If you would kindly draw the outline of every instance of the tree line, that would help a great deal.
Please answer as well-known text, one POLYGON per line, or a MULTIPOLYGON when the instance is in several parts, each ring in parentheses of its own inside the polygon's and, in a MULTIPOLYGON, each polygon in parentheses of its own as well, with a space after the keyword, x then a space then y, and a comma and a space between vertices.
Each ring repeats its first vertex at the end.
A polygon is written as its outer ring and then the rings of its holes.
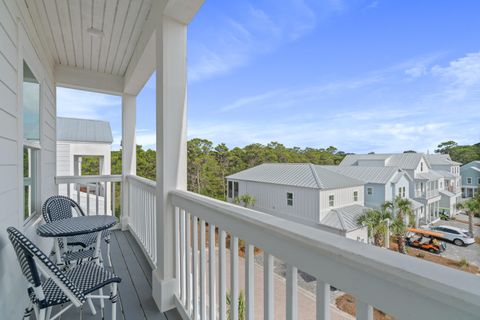
MULTIPOLYGON (((348 153, 339 150, 333 146, 326 148, 312 148, 288 147, 278 142, 272 142, 265 144, 254 143, 241 148, 240 147, 228 148, 225 143, 216 144, 206 139, 194 138, 187 142, 188 155, 187 172, 188 190, 211 197, 224 200, 226 195, 226 177, 237 172, 265 163, 309 163, 321 165, 338 165, 348 153)), ((435 152, 439 153, 450 154, 452 160, 464 163, 480 159, 480 143, 472 145, 459 145, 453 141, 447 141, 439 144, 435 152)), ((144 150, 141 145, 137 145, 137 175, 153 180, 156 180, 156 151, 150 149, 144 150)), ((112 151, 111 162, 111 174, 121 174, 122 170, 121 160, 122 150, 112 151)), ((98 174, 98 160, 88 158, 82 162, 82 174, 98 174)), ((416 152, 411 149, 404 152, 416 152)))

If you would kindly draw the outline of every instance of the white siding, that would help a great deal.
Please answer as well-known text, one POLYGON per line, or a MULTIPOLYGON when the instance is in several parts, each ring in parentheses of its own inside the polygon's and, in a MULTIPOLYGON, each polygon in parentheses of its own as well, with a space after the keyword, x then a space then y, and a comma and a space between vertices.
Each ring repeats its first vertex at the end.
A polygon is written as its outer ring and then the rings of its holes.
POLYGON ((368 241, 368 228, 364 227, 363 228, 359 228, 346 233, 346 235, 345 235, 347 238, 362 242, 367 243, 368 241))
POLYGON ((44 50, 44 42, 40 39, 34 27, 24 1, 14 1, 0 0, 0 159, 0 205, 2 209, 0 213, 0 271, 0 309, 3 315, 10 319, 21 318, 24 309, 27 305, 26 284, 16 261, 16 257, 8 239, 5 230, 8 226, 13 226, 21 230, 46 250, 48 242, 36 238, 35 231, 37 219, 32 219, 24 226, 22 209, 23 203, 23 181, 22 176, 23 156, 23 135, 22 110, 20 102, 23 60, 25 59, 35 74, 41 86, 41 104, 40 119, 41 133, 40 140, 42 148, 40 152, 40 193, 40 202, 48 196, 55 193, 54 177, 55 171, 55 114, 56 114, 52 59, 44 50), (22 23, 17 27, 16 17, 20 17, 22 23))
POLYGON ((320 220, 332 209, 356 204, 360 205, 364 205, 364 186, 362 185, 360 186, 330 190, 320 190, 320 220), (334 194, 334 206, 332 207, 329 206, 329 196, 334 194), (353 192, 358 191, 358 201, 354 202, 353 192))
POLYGON ((254 209, 272 214, 287 215, 317 223, 319 222, 319 210, 318 189, 296 187, 281 185, 244 181, 239 181, 239 195, 247 193, 253 196, 256 200, 254 209), (293 206, 287 206, 287 192, 293 192, 293 206))

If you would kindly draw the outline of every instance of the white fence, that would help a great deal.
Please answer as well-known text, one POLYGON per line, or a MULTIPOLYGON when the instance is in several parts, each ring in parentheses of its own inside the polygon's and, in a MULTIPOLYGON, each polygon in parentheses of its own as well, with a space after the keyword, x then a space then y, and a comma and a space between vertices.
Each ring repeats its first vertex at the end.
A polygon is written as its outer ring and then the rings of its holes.
POLYGON ((115 215, 115 210, 119 205, 118 200, 115 195, 120 192, 121 195, 121 175, 95 175, 93 176, 56 176, 55 180, 58 190, 58 194, 67 196, 77 201, 87 215, 115 215))
POLYGON ((141 246, 151 265, 155 268, 156 260, 156 189, 156 183, 148 179, 132 175, 127 176, 128 194, 128 211, 129 215, 128 220, 128 225, 134 236, 141 246))
POLYGON ((373 306, 398 319, 478 319, 480 312, 480 278, 477 276, 355 241, 255 211, 185 191, 170 192, 170 199, 176 208, 176 257, 179 294, 176 298, 176 305, 184 319, 227 319, 226 238, 230 236, 230 319, 238 320, 239 271, 239 239, 245 240, 245 293, 246 319, 254 319, 254 293, 258 288, 254 281, 254 245, 264 250, 263 287, 264 320, 276 319, 275 311, 285 307, 287 319, 298 319, 297 278, 299 269, 317 278, 316 301, 316 319, 330 319, 330 285, 353 295, 356 299, 357 320, 373 319, 373 306), (281 260, 287 265, 286 280, 286 305, 276 305, 273 266, 274 257, 281 260), (218 248, 218 261, 215 253, 216 244, 218 248), (209 243, 207 247, 207 223, 209 243), (214 242, 216 233, 219 243, 214 242))

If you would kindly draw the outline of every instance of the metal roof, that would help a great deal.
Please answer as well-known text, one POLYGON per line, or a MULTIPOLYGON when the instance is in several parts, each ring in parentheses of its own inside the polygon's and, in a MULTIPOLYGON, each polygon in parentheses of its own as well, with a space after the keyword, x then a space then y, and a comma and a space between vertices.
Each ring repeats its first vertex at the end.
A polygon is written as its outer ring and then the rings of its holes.
POLYGON ((455 175, 450 172, 443 170, 435 170, 436 172, 437 173, 441 175, 445 178, 450 179, 455 179, 456 177, 455 175))
POLYGON ((448 154, 429 154, 425 155, 428 162, 432 165, 458 165, 461 163, 452 160, 448 154))
POLYGON ((412 205, 412 209, 415 210, 424 206, 421 202, 419 202, 413 199, 409 199, 409 201, 410 201, 412 205))
POLYGON ((229 176, 226 178, 238 180, 259 182, 286 185, 318 189, 332 189, 350 187, 364 184, 362 181, 339 174, 325 168, 306 163, 297 164, 277 163, 266 163, 250 168, 229 176))
POLYGON ((322 167, 347 176, 353 178, 363 181, 365 183, 370 183, 385 184, 392 180, 396 179, 398 175, 401 176, 405 173, 396 167, 374 167, 352 166, 322 166, 322 167))
POLYGON ((113 142, 113 138, 110 123, 105 121, 84 119, 57 117, 57 141, 87 142, 102 143, 106 143, 110 144, 113 142))
POLYGON ((320 223, 337 229, 345 231, 349 231, 357 229, 362 226, 357 224, 357 218, 369 209, 365 207, 360 205, 352 205, 344 207, 330 210, 320 223))
POLYGON ((416 174, 415 178, 417 179, 426 180, 437 180, 443 178, 443 175, 440 174, 433 170, 428 171, 430 172, 425 172, 416 174))
MULTIPOLYGON (((395 154, 360 154, 348 155, 344 158, 340 164, 340 166, 353 166, 358 165, 358 160, 385 160, 385 166, 394 167, 398 167, 402 169, 413 169, 417 168, 420 161, 425 155, 421 153, 405 153, 395 154)), ((427 166, 431 166, 427 162, 427 166)))
POLYGON ((439 193, 443 195, 445 195, 450 198, 455 197, 456 197, 456 194, 453 193, 447 190, 439 190, 439 193))

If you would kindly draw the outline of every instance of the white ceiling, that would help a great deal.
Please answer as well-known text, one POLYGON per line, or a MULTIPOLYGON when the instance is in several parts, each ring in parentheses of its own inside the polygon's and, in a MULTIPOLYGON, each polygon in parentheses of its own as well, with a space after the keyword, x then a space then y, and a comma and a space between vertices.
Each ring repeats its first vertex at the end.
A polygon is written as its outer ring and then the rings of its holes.
POLYGON ((28 7, 36 28, 43 31, 56 64, 81 68, 93 71, 122 76, 124 75, 152 5, 152 0, 26 0, 28 7), (91 36, 87 29, 92 27, 103 31, 104 37, 91 36))

